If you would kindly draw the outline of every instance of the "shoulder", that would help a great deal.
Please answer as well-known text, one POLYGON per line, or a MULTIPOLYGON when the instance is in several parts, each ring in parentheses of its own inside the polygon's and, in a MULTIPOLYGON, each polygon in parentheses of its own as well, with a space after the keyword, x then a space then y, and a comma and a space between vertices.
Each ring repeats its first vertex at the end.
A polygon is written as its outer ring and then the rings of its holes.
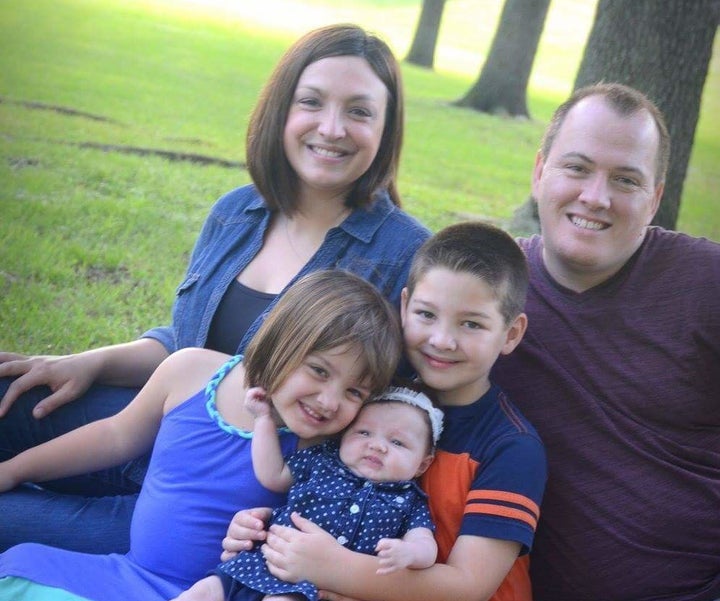
POLYGON ((348 219, 344 223, 342 227, 351 235, 366 243, 378 244, 383 243, 400 246, 409 242, 416 247, 431 235, 430 230, 413 217, 392 203, 386 192, 379 195, 370 207, 356 208, 348 219))
POLYGON ((252 183, 244 186, 234 189, 224 194, 216 201, 211 210, 211 215, 216 217, 224 215, 229 216, 242 213, 249 210, 260 209, 266 209, 264 200, 252 183))
MULTIPOLYGON (((184 348, 172 354, 163 361, 156 371, 159 377, 164 377, 183 389, 197 390, 205 386, 208 382, 232 357, 223 353, 201 348, 184 348)), ((240 369, 236 375, 240 375, 240 369)))

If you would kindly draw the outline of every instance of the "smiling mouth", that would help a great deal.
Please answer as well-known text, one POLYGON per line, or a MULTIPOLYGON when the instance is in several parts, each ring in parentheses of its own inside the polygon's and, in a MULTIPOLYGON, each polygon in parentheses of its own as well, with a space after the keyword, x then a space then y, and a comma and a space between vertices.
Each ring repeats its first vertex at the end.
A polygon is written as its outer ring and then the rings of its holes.
POLYGON ((308 145, 309 149, 314 153, 322 157, 334 159, 335 158, 340 158, 350 153, 342 151, 337 150, 333 150, 312 145, 308 145))
POLYGON ((323 415, 314 410, 305 403, 299 402, 300 405, 304 413, 312 419, 319 422, 323 422, 328 419, 323 415))
POLYGON ((426 361, 431 367, 444 368, 450 367, 454 365, 459 362, 454 360, 441 358, 425 353, 422 353, 426 361))
POLYGON ((610 226, 609 225, 598 221, 590 220, 573 215, 568 218, 574 226, 581 229, 594 231, 598 231, 606 229, 610 226))

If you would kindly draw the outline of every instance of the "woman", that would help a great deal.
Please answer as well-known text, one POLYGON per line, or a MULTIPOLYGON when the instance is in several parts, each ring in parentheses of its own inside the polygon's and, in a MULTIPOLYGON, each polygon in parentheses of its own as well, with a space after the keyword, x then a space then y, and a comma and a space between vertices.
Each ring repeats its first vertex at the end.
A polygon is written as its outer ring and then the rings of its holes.
MULTIPOLYGON (((164 358, 181 347, 200 346, 233 354, 241 352, 279 297, 299 276, 325 267, 351 270, 375 285, 397 306, 413 254, 430 232, 399 209, 396 177, 403 133, 403 101, 399 66, 385 43, 354 25, 335 25, 312 31, 296 42, 279 62, 263 91, 248 127, 246 155, 253 184, 228 193, 217 202, 202 229, 191 258, 185 279, 178 288, 170 326, 151 329, 136 341, 60 357, 28 357, 12 353, 0 353, 0 394, 5 394, 0 407, 0 460, 84 424, 116 413, 130 401, 164 358)), ((145 468, 133 462, 122 468, 78 479, 45 483, 42 489, 24 486, 0 496, 0 550, 21 542, 39 542, 74 550, 99 553, 126 552, 129 546, 129 521, 145 468)))

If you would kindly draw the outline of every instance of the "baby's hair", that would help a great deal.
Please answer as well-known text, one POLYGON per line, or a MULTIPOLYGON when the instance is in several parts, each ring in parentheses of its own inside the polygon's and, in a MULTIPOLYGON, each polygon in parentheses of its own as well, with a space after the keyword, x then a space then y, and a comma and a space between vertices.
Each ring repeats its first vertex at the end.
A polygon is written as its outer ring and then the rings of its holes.
POLYGON ((469 273, 484 281, 494 292, 496 298, 500 303, 500 311, 507 326, 524 310, 528 285, 528 269, 524 254, 513 238, 503 230, 485 222, 463 222, 446 227, 427 240, 415 255, 407 282, 408 297, 411 297, 419 281, 433 268, 444 268, 456 273, 469 273))
POLYGON ((379 393, 388 385, 396 369, 402 349, 401 332, 397 312, 375 287, 358 276, 342 270, 321 270, 303 277, 290 287, 267 316, 263 324, 247 346, 243 362, 246 372, 246 385, 261 386, 271 393, 311 354, 345 347, 358 350, 358 360, 365 364, 360 378, 367 381, 372 394, 379 393))

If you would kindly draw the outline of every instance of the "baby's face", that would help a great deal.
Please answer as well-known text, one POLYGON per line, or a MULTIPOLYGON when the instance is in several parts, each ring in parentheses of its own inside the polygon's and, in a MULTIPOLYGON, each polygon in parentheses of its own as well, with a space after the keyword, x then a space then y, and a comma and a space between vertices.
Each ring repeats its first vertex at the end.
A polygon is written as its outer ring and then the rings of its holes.
POLYGON ((340 460, 357 475, 373 481, 399 481, 412 479, 420 475, 427 467, 432 459, 428 446, 430 435, 430 428, 423 410, 402 402, 380 402, 367 404, 343 436, 340 449, 340 460))

